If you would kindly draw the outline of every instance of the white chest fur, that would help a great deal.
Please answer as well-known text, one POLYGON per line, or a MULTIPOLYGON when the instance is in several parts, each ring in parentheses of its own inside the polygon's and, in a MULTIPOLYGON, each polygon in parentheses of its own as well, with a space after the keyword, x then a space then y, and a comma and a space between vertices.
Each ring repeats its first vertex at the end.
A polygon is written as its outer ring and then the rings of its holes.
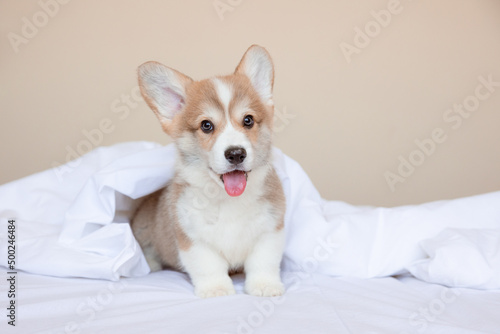
MULTIPOLYGON (((252 187, 251 184, 240 197, 229 197, 221 187, 214 183, 213 186, 207 186, 203 188, 187 187, 177 204, 179 222, 184 231, 193 243, 204 243, 223 256, 232 268, 241 266, 253 248, 257 240, 262 234, 275 230, 277 222, 271 213, 272 209, 271 203, 262 198, 262 187, 252 187)), ((257 177, 257 175, 250 175, 249 177, 257 177)))
POLYGON ((257 196, 251 189, 239 197, 229 198, 222 189, 218 192, 206 193, 197 188, 187 188, 184 193, 179 199, 178 206, 179 222, 186 233, 193 243, 203 243, 209 246, 224 257, 232 268, 242 266, 249 253, 253 248, 258 237, 267 232, 273 231, 276 227, 276 222, 271 213, 271 204, 257 196))

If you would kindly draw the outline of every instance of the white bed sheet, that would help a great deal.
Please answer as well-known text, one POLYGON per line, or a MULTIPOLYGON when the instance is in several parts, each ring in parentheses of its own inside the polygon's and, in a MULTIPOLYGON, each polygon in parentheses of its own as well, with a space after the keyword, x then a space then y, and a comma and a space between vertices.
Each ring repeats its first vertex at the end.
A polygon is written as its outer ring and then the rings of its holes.
MULTIPOLYGON (((194 296, 192 287, 186 274, 170 271, 162 271, 142 277, 124 278, 116 282, 79 278, 59 278, 19 272, 17 327, 7 326, 5 317, 0 325, 1 333, 175 333, 333 333, 341 334, 348 333, 376 334, 437 333, 467 334, 476 333, 500 333, 500 291, 488 291, 458 288, 449 288, 420 281, 410 277, 361 279, 357 278, 336 278, 319 274, 309 274, 302 272, 283 272, 283 278, 288 290, 284 296, 272 299, 249 296, 242 292, 244 277, 239 275, 233 277, 238 293, 233 296, 208 299, 201 299, 194 296)), ((0 276, 5 277, 7 272, 1 268, 0 276)))

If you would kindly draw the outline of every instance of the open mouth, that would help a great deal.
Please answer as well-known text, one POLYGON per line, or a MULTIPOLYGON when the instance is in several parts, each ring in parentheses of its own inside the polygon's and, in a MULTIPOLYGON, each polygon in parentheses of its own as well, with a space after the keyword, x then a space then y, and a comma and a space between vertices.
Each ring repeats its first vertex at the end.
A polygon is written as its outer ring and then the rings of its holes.
POLYGON ((248 172, 239 170, 235 170, 230 172, 220 175, 221 180, 223 183, 226 191, 228 195, 233 197, 240 196, 244 191, 246 187, 248 176, 248 172))

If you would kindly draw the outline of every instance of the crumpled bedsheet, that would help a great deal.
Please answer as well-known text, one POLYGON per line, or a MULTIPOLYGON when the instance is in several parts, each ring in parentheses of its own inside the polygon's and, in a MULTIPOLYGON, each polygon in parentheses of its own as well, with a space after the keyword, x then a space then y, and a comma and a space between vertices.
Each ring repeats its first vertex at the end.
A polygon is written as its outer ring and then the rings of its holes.
MULTIPOLYGON (((357 206, 339 201, 328 201, 322 198, 299 164, 275 148, 273 163, 282 182, 287 200, 287 210, 285 221, 287 240, 282 266, 283 271, 302 271, 327 275, 366 278, 391 276, 409 272, 419 279, 450 286, 495 289, 500 288, 500 263, 499 259, 500 231, 500 191, 463 198, 390 208, 357 206)), ((8 218, 16 221, 17 269, 38 274, 65 277, 82 277, 115 280, 120 278, 147 275, 149 268, 129 225, 129 218, 140 198, 163 187, 173 175, 176 153, 175 145, 164 146, 149 142, 129 142, 106 147, 100 147, 69 163, 0 186, 0 236, 5 242, 8 218)), ((7 268, 7 256, 0 256, 0 265, 7 268)))

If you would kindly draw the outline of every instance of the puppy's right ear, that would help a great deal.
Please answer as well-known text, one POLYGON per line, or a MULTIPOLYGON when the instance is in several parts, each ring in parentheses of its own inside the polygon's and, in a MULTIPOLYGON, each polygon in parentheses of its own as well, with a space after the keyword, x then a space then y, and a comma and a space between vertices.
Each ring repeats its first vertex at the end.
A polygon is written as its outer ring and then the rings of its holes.
POLYGON ((150 108, 154 111, 160 122, 164 131, 168 132, 168 127, 171 123, 172 119, 184 108, 186 101, 186 87, 194 80, 175 70, 156 62, 151 61, 143 64, 138 68, 138 76, 140 89, 143 96, 150 108))

